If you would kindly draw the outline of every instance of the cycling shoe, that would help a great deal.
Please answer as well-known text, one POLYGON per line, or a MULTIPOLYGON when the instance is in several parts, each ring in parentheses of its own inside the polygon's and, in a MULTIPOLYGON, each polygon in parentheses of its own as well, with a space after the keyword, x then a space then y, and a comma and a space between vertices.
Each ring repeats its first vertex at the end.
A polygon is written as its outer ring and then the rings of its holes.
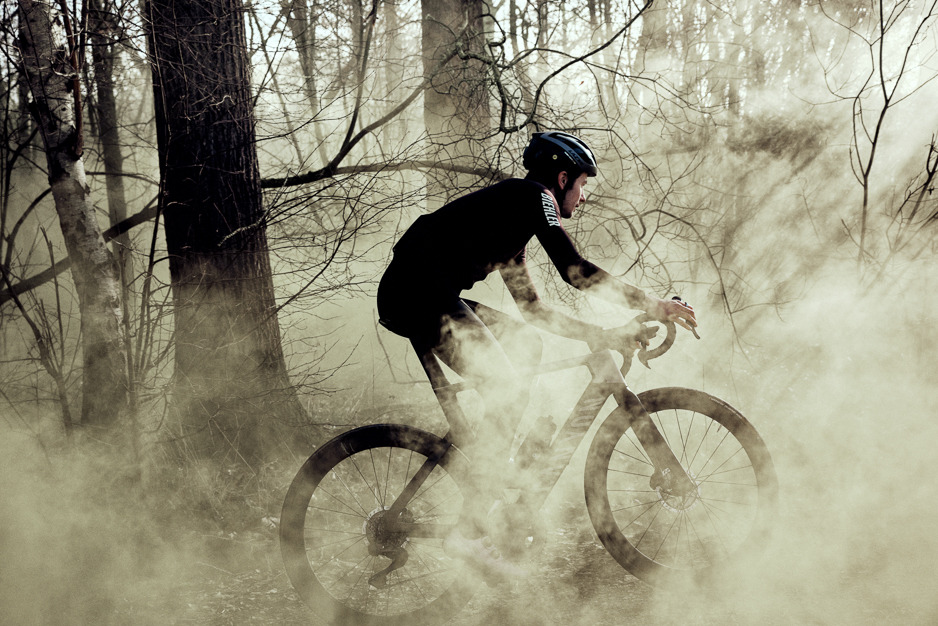
POLYGON ((508 560, 501 557, 498 552, 487 538, 468 539, 457 530, 448 535, 443 542, 443 550, 450 557, 459 559, 472 567, 480 573, 487 584, 492 585, 524 578, 529 574, 527 570, 508 560))

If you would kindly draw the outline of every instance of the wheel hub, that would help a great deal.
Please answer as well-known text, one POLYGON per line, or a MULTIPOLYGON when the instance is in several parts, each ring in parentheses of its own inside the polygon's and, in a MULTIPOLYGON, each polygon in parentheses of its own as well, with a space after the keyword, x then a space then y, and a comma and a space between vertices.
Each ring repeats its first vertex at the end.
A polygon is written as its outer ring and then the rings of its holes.
MULTIPOLYGON (((394 531, 389 528, 389 519, 387 513, 390 507, 378 507, 369 513, 363 525, 362 530, 368 541, 369 551, 372 555, 385 554, 404 547, 408 541, 407 533, 403 531, 394 531)), ((412 523, 414 519, 412 514, 406 508, 401 511, 398 521, 405 523, 412 523)))
POLYGON ((649 484, 657 494, 660 502, 668 510, 672 512, 680 512, 687 511, 696 506, 700 498, 700 487, 693 473, 687 471, 687 476, 693 481, 694 487, 689 490, 678 490, 674 488, 672 477, 667 469, 662 472, 656 472, 649 484))

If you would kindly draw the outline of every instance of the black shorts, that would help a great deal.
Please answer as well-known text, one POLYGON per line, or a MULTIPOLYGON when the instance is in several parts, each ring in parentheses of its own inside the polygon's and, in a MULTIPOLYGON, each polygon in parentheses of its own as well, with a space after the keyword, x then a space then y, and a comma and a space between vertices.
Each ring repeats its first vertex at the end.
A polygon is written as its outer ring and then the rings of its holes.
POLYGON ((377 305, 380 323, 389 330, 411 340, 416 351, 421 354, 433 350, 450 365, 448 354, 455 346, 443 346, 446 341, 443 331, 444 323, 486 326, 505 349, 511 361, 517 365, 532 365, 539 362, 542 347, 540 339, 532 328, 523 322, 497 310, 469 299, 461 298, 459 290, 444 288, 446 280, 433 274, 432 270, 395 256, 381 280, 378 288, 377 305))
POLYGON ((377 305, 380 323, 393 332, 412 340, 418 350, 427 350, 437 347, 441 340, 441 329, 445 318, 457 320, 475 317, 474 310, 480 305, 470 300, 465 300, 460 297, 459 291, 443 287, 441 277, 433 276, 431 271, 395 257, 389 265, 379 284, 377 296, 377 305))

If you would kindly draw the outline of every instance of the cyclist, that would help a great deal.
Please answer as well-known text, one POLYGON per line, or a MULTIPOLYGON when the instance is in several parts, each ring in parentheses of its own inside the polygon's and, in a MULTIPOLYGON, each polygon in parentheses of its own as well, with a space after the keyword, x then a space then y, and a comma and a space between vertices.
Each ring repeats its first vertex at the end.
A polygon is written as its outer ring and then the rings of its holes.
MULTIPOLYGON (((693 308, 679 301, 655 298, 618 279, 582 257, 562 225, 585 199, 584 186, 599 170, 592 150, 581 139, 563 132, 535 133, 523 154, 524 179, 508 179, 452 201, 431 214, 419 217, 394 246, 393 258, 379 284, 377 302, 380 321, 388 329, 411 340, 418 353, 431 351, 461 376, 476 380, 485 405, 487 425, 495 429, 472 450, 475 491, 481 493, 499 474, 499 460, 505 458, 518 420, 527 402, 526 385, 517 378, 514 367, 540 359, 540 341, 532 331, 514 318, 461 296, 462 292, 497 269, 526 322, 550 333, 589 342, 591 346, 618 347, 617 333, 576 319, 552 309, 541 301, 526 266, 526 244, 535 236, 565 281, 574 287, 630 309, 646 311, 655 319, 673 321, 689 330, 697 325, 693 308)), ((443 544, 454 552, 490 570, 511 571, 478 540, 485 533, 482 509, 467 517, 467 525, 454 532, 443 544)))

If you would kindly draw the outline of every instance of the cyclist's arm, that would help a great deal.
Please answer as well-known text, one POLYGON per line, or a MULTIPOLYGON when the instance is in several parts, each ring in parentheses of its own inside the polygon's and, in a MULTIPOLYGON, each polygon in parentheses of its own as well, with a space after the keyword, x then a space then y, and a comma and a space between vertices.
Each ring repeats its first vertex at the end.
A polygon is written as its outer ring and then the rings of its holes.
POLYGON ((603 333, 602 327, 584 322, 555 310, 540 300, 524 259, 524 250, 519 256, 500 268, 500 273, 510 293, 526 322, 553 334, 577 340, 589 341, 603 333))
POLYGON ((622 281, 585 259, 580 255, 566 231, 558 224, 541 230, 538 234, 538 239, 565 281, 576 288, 607 301, 630 309, 645 311, 656 319, 673 321, 688 329, 697 325, 693 309, 677 301, 659 299, 648 295, 638 288, 622 281))

